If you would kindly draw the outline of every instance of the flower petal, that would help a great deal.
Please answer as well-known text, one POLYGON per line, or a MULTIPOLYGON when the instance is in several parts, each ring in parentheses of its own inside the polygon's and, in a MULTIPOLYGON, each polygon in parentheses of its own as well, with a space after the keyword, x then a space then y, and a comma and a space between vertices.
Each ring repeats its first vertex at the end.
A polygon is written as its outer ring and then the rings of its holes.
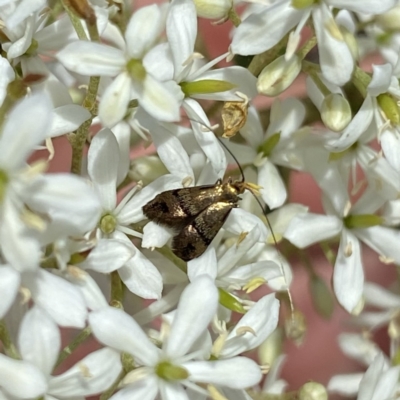
POLYGON ((23 283, 30 289, 32 297, 35 303, 46 311, 54 320, 59 326, 66 327, 84 328, 87 315, 87 312, 84 300, 79 290, 67 281, 44 270, 39 270, 34 277, 23 277, 23 283))
POLYGON ((261 380, 262 376, 260 368, 253 360, 245 357, 235 357, 226 360, 210 361, 197 361, 184 363, 183 365, 189 372, 193 381, 225 386, 236 389, 244 389, 252 386, 256 384, 261 380))
POLYGON ((203 274, 207 275, 214 280, 217 276, 217 260, 215 250, 213 247, 209 247, 201 256, 189 261, 187 264, 187 274, 190 281, 192 282, 198 277, 203 274))
POLYGON ((238 355, 246 351, 256 348, 276 329, 279 316, 279 301, 276 299, 274 293, 269 295, 265 296, 255 303, 252 307, 241 319, 227 337, 225 344, 220 353, 220 356, 226 358, 238 355), (240 328, 245 328, 250 327, 253 332, 240 333, 240 328))
POLYGON ((342 235, 334 268, 333 279, 333 283, 335 294, 340 304, 350 313, 354 310, 362 298, 364 279, 364 273, 361 258, 361 252, 359 240, 350 232, 347 230, 343 230, 342 235))
POLYGON ((274 164, 267 159, 263 159, 264 163, 258 168, 258 177, 257 184, 261 186, 260 193, 262 198, 271 209, 279 208, 286 201, 287 195, 286 188, 278 170, 274 164))
POLYGON ((46 313, 38 307, 34 307, 25 314, 19 329, 18 345, 21 355, 25 361, 28 361, 37 366, 46 376, 50 375, 56 362, 61 345, 61 338, 59 330, 54 321, 48 317, 46 313))
POLYGON ((3 318, 16 298, 20 284, 20 276, 18 272, 14 269, 7 265, 5 265, 0 267, 0 292, 2 295, 2 299, 0 303, 0 319, 3 318))
POLYGON ((309 213, 297 215, 291 220, 287 229, 284 234, 284 237, 296 246, 300 248, 304 248, 317 242, 336 236, 341 231, 343 224, 341 220, 334 216, 328 216, 309 213))
POLYGON ((368 10, 368 14, 380 14, 390 10, 396 4, 396 0, 382 0, 378 1, 374 0, 365 0, 360 4, 356 2, 349 3, 348 1, 344 0, 329 0, 329 4, 334 7, 341 9, 346 9, 364 14, 366 13, 366 10, 368 10))
POLYGON ((86 41, 77 41, 68 44, 64 49, 57 53, 56 57, 67 69, 85 76, 108 76, 112 77, 117 75, 122 69, 126 62, 125 57, 122 51, 113 47, 98 43, 86 41))
POLYGON ((102 343, 119 351, 126 352, 134 356, 141 365, 154 365, 158 359, 159 349, 149 340, 147 336, 142 330, 135 320, 123 311, 119 309, 109 307, 101 310, 91 312, 89 315, 89 323, 93 331, 94 336, 102 343))
POLYGON ((181 296, 171 328, 169 339, 166 343, 165 350, 168 356, 174 359, 186 354, 198 337, 206 330, 209 323, 216 313, 218 302, 218 292, 211 277, 204 275, 200 276, 186 287, 181 296))
POLYGON ((53 118, 51 128, 48 137, 55 137, 60 136, 64 134, 69 133, 77 129, 84 121, 88 120, 91 116, 90 112, 86 109, 79 105, 73 104, 68 104, 54 109, 53 114, 53 118))
POLYGON ((104 128, 94 136, 88 151, 88 173, 92 181, 95 185, 98 191, 101 201, 102 207, 104 211, 113 211, 116 205, 116 185, 119 160, 119 150, 117 140, 110 129, 104 128))
POLYGON ((47 383, 45 378, 41 371, 36 367, 28 362, 12 359, 0 353, 0 385, 2 389, 13 396, 15 396, 20 399, 30 399, 42 396, 47 391, 47 383))
POLYGON ((109 388, 119 375, 122 369, 119 352, 108 348, 103 348, 90 354, 82 359, 70 369, 64 373, 50 379, 49 384, 49 393, 54 396, 64 398, 71 398, 77 396, 91 396, 102 392, 109 388))

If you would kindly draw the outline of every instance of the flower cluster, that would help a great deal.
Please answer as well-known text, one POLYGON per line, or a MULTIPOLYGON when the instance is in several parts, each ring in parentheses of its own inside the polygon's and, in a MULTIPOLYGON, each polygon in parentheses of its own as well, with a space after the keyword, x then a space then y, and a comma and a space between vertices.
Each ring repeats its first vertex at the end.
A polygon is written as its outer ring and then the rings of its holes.
POLYGON ((301 399, 326 399, 329 391, 365 399, 387 399, 395 397, 400 372, 399 295, 365 279, 363 244, 379 255, 383 263, 400 265, 400 34, 399 1, 285 0, 245 2, 239 8, 234 0, 174 0, 131 9, 127 1, 87 0, 1 0, 0 5, 0 247, 0 399, 78 399, 99 394, 101 400, 249 399, 284 398, 288 382, 279 377, 285 358, 281 350, 284 338, 300 345, 306 334, 304 312, 292 296, 292 255, 300 257, 309 271, 311 292, 318 312, 329 318, 331 293, 316 271, 307 248, 318 243, 332 265, 332 288, 337 303, 352 317, 362 333, 342 333, 337 339, 344 354, 363 363, 365 372, 335 375, 325 385, 307 382, 292 396, 301 399), (290 177, 299 172, 309 174, 321 191, 308 197, 321 196, 322 213, 310 212, 307 205, 291 202, 290 177), (217 58, 208 57, 198 18, 212 19, 211 24, 230 24, 229 44, 217 58), (385 354, 372 339, 376 328, 387 327, 390 340, 390 354, 385 354), (288 96, 286 91, 299 76, 305 77, 304 100, 288 96), (70 158, 69 172, 47 172, 63 154, 70 158), (77 346, 96 339, 102 348, 76 356, 77 346), (61 347, 66 328, 81 331, 65 348, 61 347), (363 58, 373 51, 377 64, 364 68, 363 58), (78 361, 67 370, 63 362, 73 351, 78 361), (274 98, 269 108, 256 107, 265 97, 274 98))

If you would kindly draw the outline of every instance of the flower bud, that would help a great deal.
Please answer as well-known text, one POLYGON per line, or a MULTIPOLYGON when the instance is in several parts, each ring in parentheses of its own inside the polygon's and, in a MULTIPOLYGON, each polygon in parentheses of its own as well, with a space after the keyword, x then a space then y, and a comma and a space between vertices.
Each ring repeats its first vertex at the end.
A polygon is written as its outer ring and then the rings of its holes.
POLYGON ((313 0, 292 0, 291 2, 291 6, 294 8, 301 10, 311 6, 317 1, 313 0))
POLYGON ((284 55, 278 58, 264 68, 259 75, 257 85, 258 92, 267 96, 275 96, 287 89, 298 75, 301 69, 301 60, 295 54, 290 60, 286 61, 284 55))
POLYGON ((382 110, 385 114, 386 117, 391 123, 398 124, 400 123, 400 114, 399 109, 396 102, 390 95, 386 93, 381 93, 377 98, 378 103, 382 110))
POLYGON ((223 19, 227 17, 229 11, 233 5, 233 0, 194 0, 195 5, 197 14, 199 17, 211 19, 223 19))
POLYGON ((377 24, 378 24, 386 31, 396 32, 400 31, 400 5, 397 5, 389 10, 389 11, 380 15, 377 15, 374 17, 377 24))
POLYGON ((358 60, 359 58, 359 49, 358 45, 357 40, 352 32, 351 32, 346 28, 344 26, 340 26, 339 28, 344 40, 346 43, 351 53, 354 60, 358 60))
POLYGON ((351 108, 349 103, 341 94, 333 93, 325 97, 322 103, 321 110, 321 118, 326 127, 336 132, 342 131, 348 125, 352 117, 351 108))
POLYGON ((299 392, 298 396, 299 400, 327 400, 328 396, 326 388, 321 384, 316 382, 307 382, 309 383, 304 384, 299 391, 299 392))

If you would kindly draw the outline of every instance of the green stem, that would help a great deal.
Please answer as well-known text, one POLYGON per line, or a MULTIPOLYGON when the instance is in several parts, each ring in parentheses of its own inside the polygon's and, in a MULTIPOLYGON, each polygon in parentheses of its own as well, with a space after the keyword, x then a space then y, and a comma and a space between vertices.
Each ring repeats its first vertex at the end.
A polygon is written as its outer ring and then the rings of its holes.
POLYGON ((14 344, 11 339, 9 332, 4 321, 0 319, 0 341, 2 342, 5 354, 12 358, 17 360, 21 359, 21 358, 14 344))
POLYGON ((117 378, 111 386, 99 397, 99 400, 108 400, 113 394, 118 387, 119 384, 124 377, 125 377, 126 373, 123 369, 117 378))
POLYGON ((319 244, 326 258, 333 267, 335 265, 336 257, 335 253, 332 250, 327 242, 320 242, 319 244))
POLYGON ((235 27, 237 27, 241 24, 241 20, 239 16, 236 12, 234 8, 233 7, 229 10, 228 15, 228 19, 231 20, 231 21, 235 27))
POLYGON ((364 98, 367 96, 368 92, 367 93, 367 88, 372 79, 372 77, 367 73, 360 68, 357 65, 353 73, 352 80, 353 83, 364 98))
POLYGON ((317 39, 316 36, 312 36, 296 53, 297 55, 300 59, 304 59, 309 52, 315 47, 317 43, 317 39))
POLYGON ((68 1, 62 0, 62 3, 65 10, 70 19, 71 23, 75 30, 79 39, 82 40, 88 40, 88 38, 83 27, 80 19, 79 18, 71 8, 68 3, 68 1))
POLYGON ((92 332, 90 327, 86 327, 77 335, 73 341, 62 350, 59 356, 55 366, 56 367, 62 363, 67 357, 71 355, 74 350, 88 338, 90 337, 92 332))
POLYGON ((114 270, 111 274, 111 298, 110 305, 117 308, 123 309, 123 293, 124 295, 123 285, 120 277, 118 272, 114 270))

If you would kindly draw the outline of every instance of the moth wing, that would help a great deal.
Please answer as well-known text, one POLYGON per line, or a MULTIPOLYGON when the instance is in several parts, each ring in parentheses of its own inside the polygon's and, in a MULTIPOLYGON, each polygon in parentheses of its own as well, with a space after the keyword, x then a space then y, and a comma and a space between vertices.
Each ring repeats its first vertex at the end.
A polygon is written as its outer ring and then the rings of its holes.
POLYGON ((186 188, 172 190, 160 193, 143 207, 143 214, 150 220, 170 228, 181 229, 187 225, 198 215, 213 203, 215 203, 215 196, 219 193, 220 184, 208 185, 186 188))
POLYGON ((195 217, 191 223, 187 225, 173 238, 172 245, 172 249, 175 255, 186 261, 199 257, 207 248, 223 225, 229 214, 233 208, 237 207, 237 203, 227 202, 217 202, 209 206, 195 217))

